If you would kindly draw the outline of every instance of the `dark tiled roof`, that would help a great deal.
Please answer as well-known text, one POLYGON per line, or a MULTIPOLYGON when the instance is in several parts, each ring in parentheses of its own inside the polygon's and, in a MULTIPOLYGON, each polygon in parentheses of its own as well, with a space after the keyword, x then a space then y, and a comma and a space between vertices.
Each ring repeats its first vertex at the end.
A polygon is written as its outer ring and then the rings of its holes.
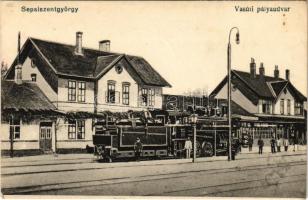
POLYGON ((2 79, 1 84, 1 106, 2 110, 11 109, 18 111, 18 110, 22 110, 26 111, 30 110, 35 111, 47 111, 56 110, 56 108, 48 99, 34 82, 23 82, 23 83, 19 85, 17 84, 13 81, 3 81, 2 79))
POLYGON ((142 79, 143 83, 150 85, 162 86, 166 86, 171 87, 171 85, 155 70, 152 67, 146 60, 140 57, 115 53, 101 51, 87 48, 83 48, 83 56, 75 55, 75 46, 71 45, 63 44, 32 38, 30 39, 37 47, 59 74, 60 73, 73 76, 79 76, 89 78, 95 78, 103 71, 109 67, 113 66, 120 57, 125 57, 129 62, 131 66, 139 77, 137 77, 142 79))
POLYGON ((144 58, 140 57, 127 55, 126 57, 133 67, 137 73, 145 83, 151 85, 155 85, 159 86, 161 85, 171 87, 171 85, 153 68, 152 67, 144 58))
POLYGON ((273 77, 268 76, 264 76, 256 75, 255 79, 251 77, 250 73, 236 70, 233 70, 235 74, 237 74, 247 85, 249 87, 258 94, 258 96, 265 98, 270 98, 268 99, 274 98, 274 97, 267 84, 267 82, 270 82, 279 80, 283 81, 283 79, 276 79, 273 77))
MULTIPOLYGON (((268 76, 264 76, 256 75, 256 78, 251 77, 250 73, 236 70, 232 70, 232 84, 234 84, 236 88, 240 90, 250 101, 257 105, 259 98, 266 99, 275 100, 280 93, 283 88, 287 87, 291 93, 295 98, 297 100, 302 102, 307 100, 307 98, 293 86, 291 82, 281 78, 277 78, 268 76), (272 93, 274 91, 275 95, 272 93)), ((212 92, 211 95, 217 94, 224 86, 227 82, 227 75, 218 85, 212 92)))
POLYGON ((288 81, 277 81, 279 82, 274 82, 270 83, 271 86, 276 96, 278 96, 285 87, 287 85, 288 81))

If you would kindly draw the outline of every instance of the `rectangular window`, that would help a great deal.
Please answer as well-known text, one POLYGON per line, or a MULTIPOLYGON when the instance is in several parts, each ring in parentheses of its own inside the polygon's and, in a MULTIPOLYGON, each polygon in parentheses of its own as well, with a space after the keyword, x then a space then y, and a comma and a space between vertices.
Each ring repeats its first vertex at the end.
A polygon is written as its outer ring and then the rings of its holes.
POLYGON ((34 72, 33 74, 32 72, 31 77, 32 82, 36 82, 36 81, 37 77, 36 79, 37 76, 34 72))
POLYGON ((85 139, 85 121, 83 120, 78 120, 77 123, 78 130, 77 131, 77 139, 85 139))
POLYGON ((291 113, 291 101, 289 98, 287 101, 287 114, 290 115, 291 113))
POLYGON ((283 115, 284 113, 284 99, 281 99, 280 102, 280 114, 283 115))
POLYGON ((115 94, 115 83, 113 82, 108 82, 107 89, 107 103, 115 103, 115 97, 116 99, 115 94))
POLYGON ((68 81, 68 101, 76 101, 76 81, 68 81))
POLYGON ((18 117, 13 117, 15 116, 11 117, 9 121, 10 125, 10 133, 9 137, 11 140, 11 136, 13 136, 13 139, 20 139, 20 118, 18 117))
POLYGON ((294 110, 295 114, 296 115, 303 115, 303 104, 299 102, 295 102, 294 110))
POLYGON ((271 102, 266 100, 263 100, 262 103, 262 112, 268 114, 272 113, 271 112, 271 102))
POLYGON ((148 89, 144 88, 142 88, 141 95, 141 105, 143 106, 147 106, 148 104, 148 89))
POLYGON ((68 123, 68 139, 85 139, 85 120, 69 120, 68 123))
POLYGON ((78 82, 78 97, 77 95, 78 102, 85 102, 85 97, 86 83, 84 82, 78 82))
POLYGON ((122 87, 122 103, 125 105, 129 105, 129 84, 123 84, 122 87))
POLYGON ((68 139, 76 139, 76 120, 69 120, 68 123, 68 139))
POLYGON ((148 94, 149 102, 149 106, 154 106, 155 102, 155 92, 153 88, 151 89, 149 89, 148 94))

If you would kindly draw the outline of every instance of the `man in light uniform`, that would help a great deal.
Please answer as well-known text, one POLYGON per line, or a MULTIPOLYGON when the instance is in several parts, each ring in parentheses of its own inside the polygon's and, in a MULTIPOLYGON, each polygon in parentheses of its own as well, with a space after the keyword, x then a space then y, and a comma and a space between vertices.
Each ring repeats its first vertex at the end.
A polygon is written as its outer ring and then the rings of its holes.
POLYGON ((189 159, 190 158, 190 154, 192 147, 192 143, 190 139, 190 138, 189 136, 185 142, 185 144, 184 148, 186 152, 186 158, 189 159))

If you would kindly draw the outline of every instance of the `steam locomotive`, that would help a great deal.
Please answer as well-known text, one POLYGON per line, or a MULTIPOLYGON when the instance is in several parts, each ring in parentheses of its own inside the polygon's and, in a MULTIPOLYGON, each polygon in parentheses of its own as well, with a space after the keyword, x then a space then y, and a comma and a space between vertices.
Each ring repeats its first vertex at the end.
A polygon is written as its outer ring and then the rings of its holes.
MULTIPOLYGON (((127 159, 135 157, 134 148, 134 144, 137 138, 140 138, 143 145, 143 148, 141 156, 145 158, 160 158, 164 157, 177 158, 185 157, 184 146, 185 142, 189 137, 192 141, 193 135, 193 129, 191 124, 144 124, 138 123, 132 126, 130 123, 120 124, 121 123, 112 126, 108 126, 108 129, 101 131, 97 131, 93 136, 94 152, 98 159, 104 161, 111 162, 116 159, 127 159)), ((210 120, 207 119, 203 120, 198 120, 196 127, 196 153, 197 157, 208 157, 216 155, 227 155, 228 137, 228 127, 223 120, 210 120)), ((237 153, 239 148, 235 148, 235 141, 232 141, 232 146, 237 153)))

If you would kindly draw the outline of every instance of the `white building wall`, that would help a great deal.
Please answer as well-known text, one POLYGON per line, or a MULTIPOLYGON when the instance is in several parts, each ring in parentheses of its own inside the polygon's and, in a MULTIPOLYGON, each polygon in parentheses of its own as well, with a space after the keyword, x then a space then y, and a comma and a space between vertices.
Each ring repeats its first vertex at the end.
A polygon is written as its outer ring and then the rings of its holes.
POLYGON ((115 112, 124 112, 130 110, 143 110, 143 108, 139 106, 138 107, 139 97, 138 90, 138 86, 137 82, 133 79, 124 67, 123 66, 123 70, 120 74, 116 72, 115 67, 113 67, 103 76, 98 80, 98 93, 97 95, 98 103, 97 107, 98 111, 102 111, 107 110, 115 112), (108 81, 115 81, 116 101, 116 103, 107 103, 106 100, 108 81), (122 98, 122 84, 125 83, 130 83, 129 94, 129 105, 123 105, 122 98))
POLYGON ((24 80, 31 81, 31 74, 33 73, 37 75, 36 82, 38 86, 48 98, 51 101, 56 101, 57 99, 57 94, 50 86, 39 71, 36 66, 31 66, 31 60, 28 56, 22 66, 22 79, 24 80))
MULTIPOLYGON (((238 104, 246 110, 251 113, 257 113, 258 111, 258 105, 254 105, 250 100, 239 91, 239 89, 234 90, 236 91, 231 90, 231 92, 232 100, 238 104)), ((220 91, 219 91, 215 97, 216 98, 223 99, 227 99, 227 85, 226 83, 220 91)), ((233 88, 233 83, 232 86, 233 88)))
POLYGON ((72 112, 75 111, 94 112, 94 82, 87 81, 83 81, 72 79, 68 79, 58 78, 58 98, 56 103, 55 101, 55 104, 58 108, 59 110, 72 112), (68 82, 69 80, 74 81, 76 81, 76 101, 68 101, 68 82), (77 100, 78 86, 77 82, 85 82, 86 84, 85 98, 85 102, 78 102, 77 100))
POLYGON ((57 144, 56 144, 58 149, 61 148, 71 149, 72 148, 86 148, 86 145, 93 146, 92 137, 92 136, 94 133, 94 129, 92 129, 92 119, 86 119, 85 122, 85 139, 69 139, 68 136, 68 122, 63 119, 58 119, 57 132, 57 144))
MULTIPOLYGON (((28 123, 22 122, 21 121, 20 132, 20 139, 14 139, 14 150, 33 149, 39 149, 39 136, 40 124, 38 120, 34 120, 28 123)), ((1 149, 5 150, 9 150, 10 148, 10 141, 9 137, 10 131, 10 126, 8 122, 2 122, 1 127, 1 149)))
POLYGON ((289 114, 294 115, 294 105, 295 101, 293 96, 291 94, 287 88, 286 90, 286 94, 283 90, 275 103, 274 108, 274 114, 280 114, 278 115, 282 114, 280 112, 280 103, 281 99, 284 99, 284 115, 288 115, 287 110, 287 99, 290 99, 291 101, 291 105, 290 107, 291 113, 289 114))

